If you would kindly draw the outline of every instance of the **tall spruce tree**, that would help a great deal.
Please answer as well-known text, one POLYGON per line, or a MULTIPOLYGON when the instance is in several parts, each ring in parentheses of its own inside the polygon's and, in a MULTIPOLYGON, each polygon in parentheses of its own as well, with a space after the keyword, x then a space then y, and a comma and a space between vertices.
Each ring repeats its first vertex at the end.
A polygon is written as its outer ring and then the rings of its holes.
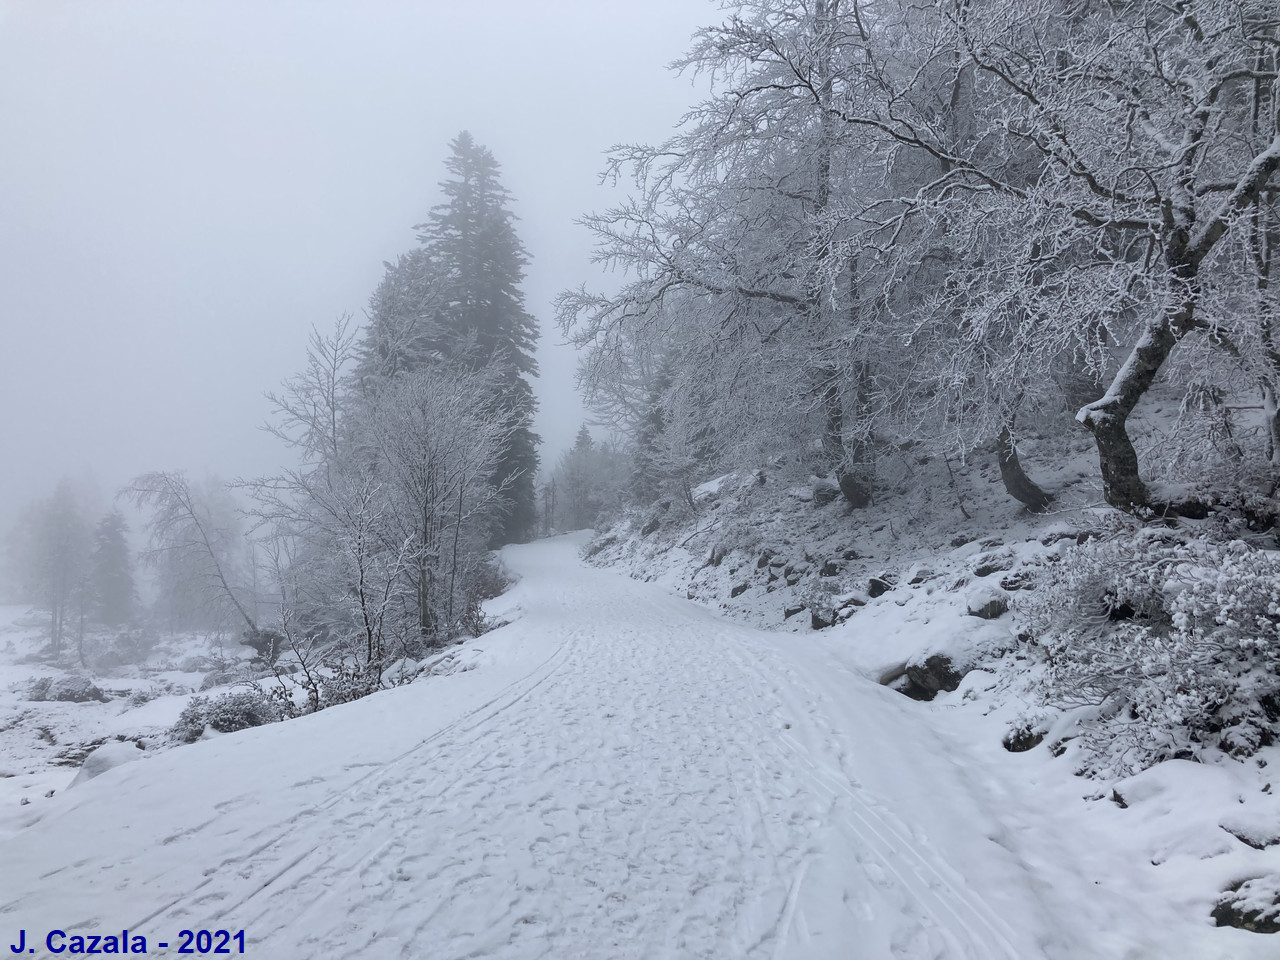
POLYGON ((499 180, 499 166, 492 153, 464 131, 451 143, 446 168, 450 176, 440 184, 446 200, 431 211, 427 221, 416 226, 425 256, 433 266, 435 281, 431 286, 430 329, 422 328, 436 354, 474 369, 498 367, 498 395, 503 407, 513 414, 518 425, 506 445, 491 481, 504 491, 506 510, 494 533, 494 544, 528 539, 537 520, 534 481, 538 466, 537 437, 531 430, 536 402, 527 378, 537 373, 533 352, 538 336, 537 321, 526 311, 520 286, 528 256, 514 229, 515 217, 507 207, 511 197, 499 180))

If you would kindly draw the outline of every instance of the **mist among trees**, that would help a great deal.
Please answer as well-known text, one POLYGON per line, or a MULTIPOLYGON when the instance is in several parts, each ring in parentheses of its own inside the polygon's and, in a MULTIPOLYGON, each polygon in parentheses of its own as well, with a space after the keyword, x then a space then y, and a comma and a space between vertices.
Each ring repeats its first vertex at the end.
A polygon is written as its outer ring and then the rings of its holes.
POLYGON ((584 216, 600 264, 618 272, 612 289, 586 285, 561 293, 554 306, 561 333, 581 350, 580 384, 594 417, 541 476, 533 388, 539 327, 521 292, 528 261, 496 157, 464 131, 449 144, 438 203, 414 228, 417 242, 385 266, 363 316, 316 327, 299 371, 270 395, 285 468, 270 476, 203 482, 170 470, 140 475, 125 493, 142 515, 135 563, 123 514, 90 515, 64 485, 31 509, 14 539, 21 597, 47 611, 51 653, 62 656, 88 623, 118 626, 138 619, 146 594, 151 622, 170 630, 218 630, 245 637, 268 667, 281 658, 344 678, 349 693, 379 687, 385 666, 484 629, 480 603, 501 586, 491 551, 502 544, 591 525, 630 507, 696 512, 694 488, 713 475, 763 464, 838 491, 850 510, 890 510, 903 481, 885 463, 912 447, 944 462, 951 477, 993 460, 1011 498, 1035 513, 1054 508, 1053 469, 1082 438, 1092 442, 1102 496, 1112 507, 1144 519, 1234 510, 1256 527, 1274 523, 1280 454, 1280 345, 1272 270, 1280 230, 1276 182, 1280 161, 1280 16, 1262 0, 1226 0, 1169 6, 1048 0, 920 5, 885 2, 754 0, 697 34, 677 69, 708 81, 710 91, 664 142, 613 147, 604 176, 630 191, 616 206, 584 216), (1151 418, 1153 395, 1177 415, 1151 418), (1030 435, 1039 459, 1023 462, 1030 435))
POLYGON ((679 67, 712 78, 713 90, 666 143, 615 148, 609 172, 636 185, 629 201, 584 220, 597 237, 598 259, 629 277, 615 294, 574 289, 559 299, 560 326, 583 350, 582 382, 590 398, 676 498, 689 462, 703 474, 778 455, 835 480, 853 509, 881 499, 876 463, 892 445, 921 442, 962 461, 984 450, 997 457, 1010 494, 1037 511, 1051 501, 1017 458, 1020 433, 1092 433, 1105 499, 1119 509, 1141 513, 1203 512, 1206 503, 1273 495, 1280 456, 1276 402, 1280 367, 1271 272, 1277 237, 1277 17, 1274 4, 1244 0, 1173 6, 1076 2, 907 4, 826 0, 801 4, 771 1, 740 4, 722 24, 702 31, 679 67), (1152 388, 1179 395, 1182 412, 1171 441, 1139 452, 1131 428, 1152 388))

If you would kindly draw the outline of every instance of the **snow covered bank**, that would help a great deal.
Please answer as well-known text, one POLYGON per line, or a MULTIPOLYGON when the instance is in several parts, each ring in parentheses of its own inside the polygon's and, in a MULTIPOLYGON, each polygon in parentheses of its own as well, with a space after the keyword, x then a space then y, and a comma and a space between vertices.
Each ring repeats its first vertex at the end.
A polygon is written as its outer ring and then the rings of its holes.
MULTIPOLYGON (((653 511, 621 520, 596 538, 587 551, 592 562, 611 565, 738 619, 786 632, 799 650, 821 649, 851 672, 930 702, 909 709, 935 715, 961 736, 957 756, 993 766, 997 777, 1029 791, 1001 820, 1047 836, 1058 827, 1026 825, 1024 807, 1053 812, 1049 820, 1072 825, 1064 834, 1098 835, 1098 850, 1066 842, 1052 858, 1096 876, 1099 894, 1118 878, 1147 894, 1127 909, 1154 919, 1171 905, 1203 926, 1230 916, 1215 906, 1222 893, 1247 885, 1240 897, 1255 913, 1229 919, 1266 929, 1280 922, 1280 838, 1254 838, 1261 822, 1280 822, 1272 783, 1280 749, 1261 738, 1262 747, 1233 759, 1207 726, 1197 742, 1144 716, 1141 728, 1124 717, 1091 733, 1089 708, 1047 707, 1046 690, 1070 701, 1062 678, 1077 675, 1059 664, 1048 673, 1041 650, 1029 642, 1023 610, 1047 597, 1065 557, 1079 555, 1078 542, 1107 535, 1114 517, 1069 484, 1060 488, 1057 511, 1047 518, 1024 515, 1004 495, 995 476, 957 491, 954 501, 895 502, 893 511, 848 511, 841 501, 823 497, 820 484, 796 487, 783 476, 761 472, 720 478, 697 489, 697 513, 653 511), (1192 756, 1125 778, 1153 762, 1148 729, 1166 756, 1192 756), (1093 780, 1071 776, 1079 769, 1093 772, 1093 780), (1253 826, 1236 829, 1237 816, 1253 826)), ((1079 615, 1093 617, 1108 583, 1083 584, 1079 615)), ((1125 682, 1148 683, 1150 700, 1177 678, 1142 674, 1137 664, 1125 682)), ((1212 689, 1179 694, 1181 714, 1212 706, 1212 689)), ((1202 596, 1220 589, 1195 581, 1195 563, 1187 563, 1177 585, 1202 596)), ((1123 600, 1127 567, 1117 560, 1110 571, 1123 600)), ((1243 618, 1256 612, 1238 602, 1219 612, 1243 618)), ((1250 668, 1243 653, 1224 657, 1226 667, 1250 668)), ((1196 636, 1202 652, 1231 638, 1196 636)), ((1117 632, 1116 669, 1124 667, 1123 633, 1117 632)), ((1138 633, 1153 619, 1117 625, 1138 633)), ((1197 612, 1195 619, 1208 623, 1219 611, 1197 612)), ((1093 669, 1111 670, 1102 650, 1093 669)), ((1269 708, 1265 699, 1252 705, 1260 716, 1269 708)), ((1173 538, 1168 555, 1184 557, 1173 538)), ((1065 602, 1051 608, 1074 615, 1065 602)), ((1094 693, 1077 687, 1081 701, 1094 693)))

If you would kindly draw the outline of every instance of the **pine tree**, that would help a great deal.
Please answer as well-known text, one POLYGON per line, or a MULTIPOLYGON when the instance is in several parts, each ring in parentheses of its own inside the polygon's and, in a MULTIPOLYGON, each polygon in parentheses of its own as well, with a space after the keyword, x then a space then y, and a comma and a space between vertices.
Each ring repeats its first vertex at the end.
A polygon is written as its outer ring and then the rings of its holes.
POLYGON ((513 415, 518 424, 504 450, 491 482, 504 491, 506 511, 494 534, 494 544, 528 539, 537 520, 534 481, 538 466, 537 437, 531 430, 536 403, 527 378, 537 373, 533 352, 538 335, 537 323, 526 310, 520 287, 528 257, 514 229, 514 216, 507 207, 511 197, 498 179, 499 166, 489 150, 477 144, 465 130, 451 144, 451 155, 445 165, 451 177, 440 184, 446 200, 432 210, 426 223, 418 224, 419 239, 439 279, 439 350, 455 362, 465 363, 471 368, 500 367, 498 394, 504 408, 513 415))
POLYGON ((108 626, 119 626, 128 622, 132 614, 135 594, 131 555, 127 540, 127 526, 123 516, 117 511, 112 511, 102 518, 95 529, 92 562, 92 587, 96 620, 108 626))

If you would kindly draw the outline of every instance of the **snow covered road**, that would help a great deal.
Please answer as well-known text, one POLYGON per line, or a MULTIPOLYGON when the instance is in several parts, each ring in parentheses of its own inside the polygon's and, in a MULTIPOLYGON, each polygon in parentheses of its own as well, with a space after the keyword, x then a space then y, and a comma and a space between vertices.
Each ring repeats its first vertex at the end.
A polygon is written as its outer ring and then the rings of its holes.
POLYGON ((478 640, 478 669, 416 684, 308 718, 209 741, 127 765, 70 791, 37 822, 0 845, 0 933, 128 930, 171 943, 180 928, 245 930, 248 956, 279 958, 800 958, 1026 960, 1043 957, 1148 956, 1134 937, 1097 929, 1097 919, 1069 915, 1081 892, 1051 885, 1028 864, 1041 854, 1020 849, 998 813, 1011 805, 1008 786, 969 761, 932 712, 855 675, 802 637, 761 633, 722 620, 655 587, 581 565, 572 540, 510 548, 506 562, 522 580, 505 601, 520 608, 515 623, 478 640))

